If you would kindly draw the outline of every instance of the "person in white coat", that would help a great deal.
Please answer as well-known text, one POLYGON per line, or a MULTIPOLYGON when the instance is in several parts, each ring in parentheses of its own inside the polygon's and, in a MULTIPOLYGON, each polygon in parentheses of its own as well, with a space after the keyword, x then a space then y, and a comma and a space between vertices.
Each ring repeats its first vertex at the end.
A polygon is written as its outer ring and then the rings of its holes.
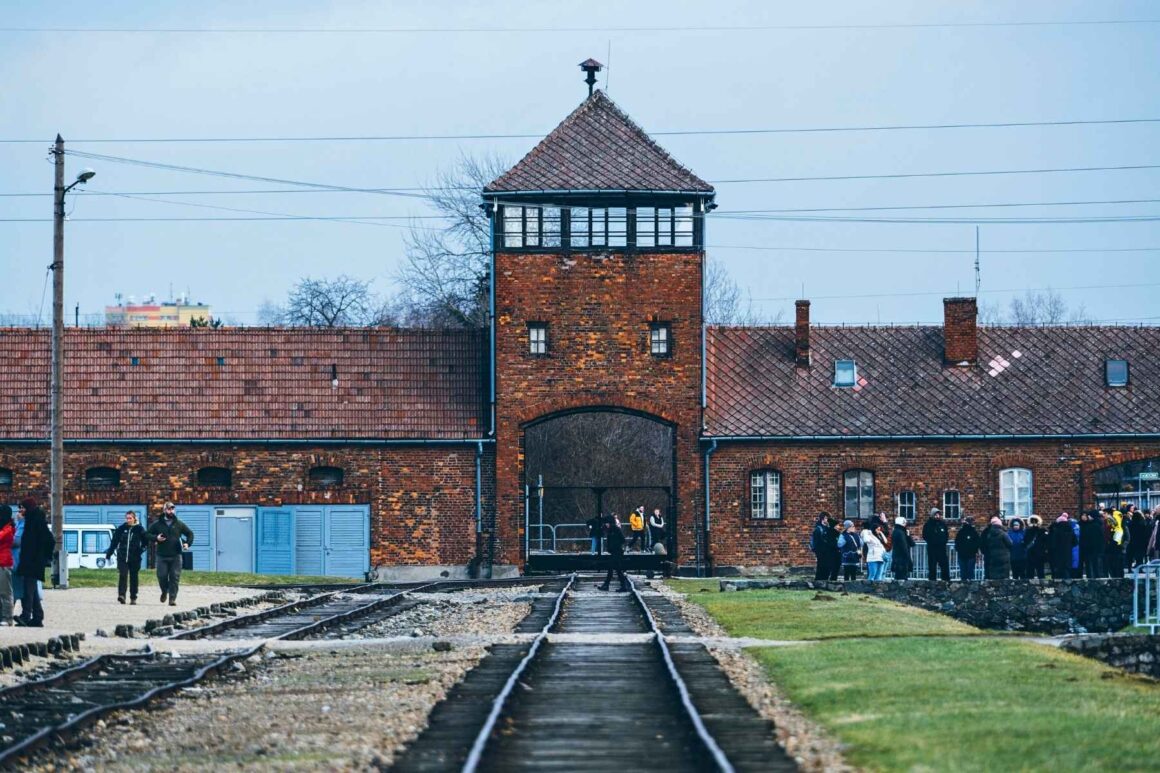
POLYGON ((886 553, 886 547, 874 529, 866 528, 861 532, 867 567, 867 581, 878 581, 883 578, 886 553))

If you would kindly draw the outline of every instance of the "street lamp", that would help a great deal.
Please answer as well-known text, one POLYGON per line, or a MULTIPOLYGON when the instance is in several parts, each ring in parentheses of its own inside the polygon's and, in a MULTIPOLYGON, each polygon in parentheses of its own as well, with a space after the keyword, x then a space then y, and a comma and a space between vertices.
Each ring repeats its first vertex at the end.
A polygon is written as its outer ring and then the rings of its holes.
POLYGON ((95 175, 95 170, 84 168, 70 185, 64 186, 64 140, 58 133, 52 151, 55 169, 53 262, 50 267, 53 272, 53 316, 51 366, 51 431, 50 454, 50 511, 52 519, 55 548, 54 552, 56 584, 63 589, 68 589, 68 572, 67 555, 63 543, 63 448, 62 425, 63 343, 63 278, 65 195, 78 185, 84 184, 95 175))

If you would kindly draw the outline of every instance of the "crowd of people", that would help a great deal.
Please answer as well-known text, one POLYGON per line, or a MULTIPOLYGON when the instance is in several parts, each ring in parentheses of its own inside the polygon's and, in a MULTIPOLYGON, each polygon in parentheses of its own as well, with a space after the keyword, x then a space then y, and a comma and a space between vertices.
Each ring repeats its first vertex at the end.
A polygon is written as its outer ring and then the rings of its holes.
MULTIPOLYGON (((20 502, 15 513, 9 505, 0 505, 0 625, 44 627, 43 592, 46 570, 53 565, 56 543, 45 513, 35 498, 29 497, 20 502), (21 610, 15 613, 18 602, 21 610)), ((150 544, 156 546, 157 577, 161 590, 160 601, 176 607, 183 554, 193 542, 194 532, 176 517, 174 503, 165 502, 160 516, 148 529, 139 524, 135 511, 127 511, 124 522, 115 529, 105 555, 107 559, 117 555, 118 583, 118 603, 125 604, 128 592, 131 605, 137 603, 141 562, 150 544)))
MULTIPOLYGON (((981 559, 984 579, 1045 579, 1049 573, 1053 579, 1124 577, 1128 571, 1151 560, 1160 559, 1160 513, 1141 509, 1125 502, 1118 507, 1107 505, 1086 511, 1077 519, 1064 511, 1048 525, 1036 514, 1025 519, 993 517, 978 530, 972 517, 963 516, 951 540, 951 525, 937 507, 932 509, 920 533, 926 550, 926 580, 951 580, 948 548, 953 542, 962 580, 974 580, 981 559)), ((868 581, 882 581, 889 570, 897 581, 909 580, 915 571, 912 549, 918 544, 911 534, 908 520, 900 515, 892 524, 884 512, 858 523, 850 519, 840 522, 826 511, 818 515, 808 542, 816 560, 815 580, 857 579, 863 570, 868 581)))
POLYGON ((645 507, 641 505, 629 514, 627 525, 622 521, 618 513, 612 512, 601 515, 597 514, 584 523, 588 531, 591 553, 598 556, 603 552, 612 553, 612 549, 608 541, 609 531, 613 529, 618 530, 624 539, 623 552, 633 552, 634 546, 637 552, 652 552, 664 555, 666 551, 665 544, 666 522, 660 509, 656 507, 651 515, 646 516, 645 507))

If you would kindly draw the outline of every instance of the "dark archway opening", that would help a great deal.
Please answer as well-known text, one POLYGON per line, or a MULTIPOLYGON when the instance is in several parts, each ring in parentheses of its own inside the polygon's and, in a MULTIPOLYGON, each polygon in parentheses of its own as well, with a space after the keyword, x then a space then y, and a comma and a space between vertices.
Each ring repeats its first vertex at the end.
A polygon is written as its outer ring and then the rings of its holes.
MULTIPOLYGON (((525 545, 527 553, 591 553, 586 522, 597 514, 619 514, 627 534, 629 512, 644 505, 646 516, 658 508, 665 520, 664 543, 670 556, 675 546, 672 541, 675 486, 674 427, 667 422, 645 415, 612 409, 597 409, 548 417, 524 428, 525 472, 525 545)), ((645 546, 651 545, 646 522, 645 546)))
POLYGON ((1136 504, 1140 509, 1151 509, 1160 506, 1160 457, 1119 464, 1096 471, 1093 476, 1094 492, 1097 503, 1101 507, 1109 505, 1118 506, 1122 503, 1136 504))

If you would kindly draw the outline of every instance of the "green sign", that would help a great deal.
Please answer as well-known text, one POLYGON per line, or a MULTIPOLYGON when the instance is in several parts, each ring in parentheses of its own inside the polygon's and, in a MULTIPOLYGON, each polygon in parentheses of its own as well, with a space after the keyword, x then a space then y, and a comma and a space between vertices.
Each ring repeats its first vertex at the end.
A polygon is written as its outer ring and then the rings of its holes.
POLYGON ((1139 481, 1155 481, 1160 480, 1160 472, 1154 471, 1149 472, 1141 472, 1139 475, 1139 481))

